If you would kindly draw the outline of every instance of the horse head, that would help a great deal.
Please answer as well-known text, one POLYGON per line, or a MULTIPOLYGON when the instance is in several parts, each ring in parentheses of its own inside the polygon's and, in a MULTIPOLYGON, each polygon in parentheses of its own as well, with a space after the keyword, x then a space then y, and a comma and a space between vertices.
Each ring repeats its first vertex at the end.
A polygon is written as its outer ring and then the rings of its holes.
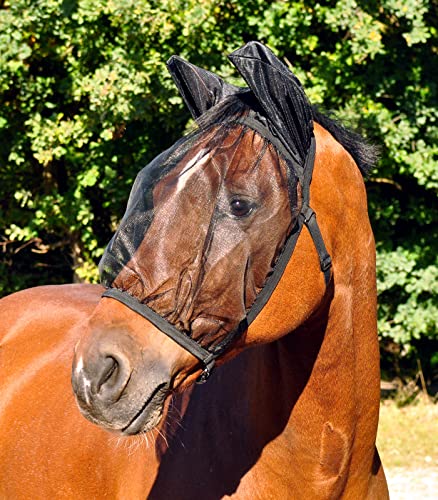
MULTIPOLYGON (((247 83, 249 88, 238 88, 225 83, 218 76, 175 57, 169 61, 169 69, 192 114, 198 122, 198 128, 160 155, 139 173, 132 189, 126 212, 101 261, 100 268, 102 284, 108 289, 91 317, 75 351, 72 374, 73 387, 80 409, 87 418, 104 427, 128 435, 150 430, 160 422, 166 398, 173 392, 188 388, 203 372, 209 374, 213 361, 222 364, 249 346, 273 341, 290 332, 305 320, 325 294, 326 287, 319 269, 309 270, 302 263, 292 274, 289 259, 303 224, 308 224, 314 214, 309 207, 309 187, 314 156, 313 126, 311 108, 297 79, 269 50, 257 43, 251 43, 229 56, 247 83), (311 294, 299 287, 296 277, 308 272, 315 275, 311 294), (295 294, 297 300, 284 299, 295 294), (287 321, 275 321, 280 316, 287 321)), ((319 230, 313 225, 313 237, 320 257, 330 264, 319 230)))

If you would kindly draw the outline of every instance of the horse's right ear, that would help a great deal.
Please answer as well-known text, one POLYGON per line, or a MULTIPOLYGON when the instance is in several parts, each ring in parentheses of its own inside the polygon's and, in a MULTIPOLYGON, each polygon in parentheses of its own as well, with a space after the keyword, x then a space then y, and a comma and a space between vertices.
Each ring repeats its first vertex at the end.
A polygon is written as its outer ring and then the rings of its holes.
POLYGON ((172 56, 167 63, 168 69, 178 89, 193 117, 196 119, 227 96, 236 93, 240 91, 239 87, 224 82, 220 77, 213 73, 198 67, 177 56, 172 56))

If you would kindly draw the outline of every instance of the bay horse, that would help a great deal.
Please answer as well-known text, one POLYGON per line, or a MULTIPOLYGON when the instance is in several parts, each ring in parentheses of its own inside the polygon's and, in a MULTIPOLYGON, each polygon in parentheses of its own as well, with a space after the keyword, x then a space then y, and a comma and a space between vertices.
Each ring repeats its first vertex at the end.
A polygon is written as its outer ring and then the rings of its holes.
POLYGON ((376 327, 375 245, 369 221, 363 177, 374 160, 373 151, 362 140, 310 106, 296 77, 264 46, 253 41, 229 56, 249 86, 243 89, 224 83, 218 76, 174 57, 168 67, 199 127, 140 172, 132 190, 126 213, 99 266, 104 286, 83 284, 39 287, 12 294, 0 301, 0 498, 148 499, 255 499, 386 499, 388 494, 384 473, 375 444, 379 409, 379 354, 376 327))

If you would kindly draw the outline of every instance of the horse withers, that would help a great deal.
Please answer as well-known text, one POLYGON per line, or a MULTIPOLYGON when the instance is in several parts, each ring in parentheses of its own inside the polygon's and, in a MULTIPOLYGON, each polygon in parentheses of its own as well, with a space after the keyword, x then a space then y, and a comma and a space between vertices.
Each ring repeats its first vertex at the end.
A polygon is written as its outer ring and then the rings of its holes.
POLYGON ((198 126, 140 172, 133 187, 124 218, 99 264, 102 284, 41 287, 20 292, 1 300, 0 387, 0 498, 206 498, 388 498, 385 477, 375 445, 379 406, 379 355, 376 328, 375 252, 362 176, 372 165, 373 151, 364 142, 310 106, 296 77, 265 47, 253 41, 229 56, 247 83, 247 89, 226 84, 218 76, 173 57, 168 67, 198 126))

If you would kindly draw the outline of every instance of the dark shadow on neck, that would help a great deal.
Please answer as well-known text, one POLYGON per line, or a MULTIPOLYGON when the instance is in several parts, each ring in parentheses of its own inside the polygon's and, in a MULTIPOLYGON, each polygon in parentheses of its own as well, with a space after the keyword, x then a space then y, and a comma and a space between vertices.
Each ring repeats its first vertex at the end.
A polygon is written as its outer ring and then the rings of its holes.
MULTIPOLYGON (((328 317, 328 305, 333 295, 333 288, 331 285, 325 305, 299 329, 276 342, 248 350, 216 371, 208 382, 194 389, 185 413, 179 425, 173 425, 172 410, 168 416, 169 426, 175 432, 167 438, 170 447, 163 453, 156 480, 148 498, 152 500, 166 500, 170 498, 181 500, 215 500, 234 493, 238 487, 241 479, 257 462, 265 446, 284 432, 296 402, 305 389, 324 338, 328 317)), ((177 409, 181 402, 177 396, 174 402, 177 409)), ((287 459, 292 463, 293 457, 287 459)))

